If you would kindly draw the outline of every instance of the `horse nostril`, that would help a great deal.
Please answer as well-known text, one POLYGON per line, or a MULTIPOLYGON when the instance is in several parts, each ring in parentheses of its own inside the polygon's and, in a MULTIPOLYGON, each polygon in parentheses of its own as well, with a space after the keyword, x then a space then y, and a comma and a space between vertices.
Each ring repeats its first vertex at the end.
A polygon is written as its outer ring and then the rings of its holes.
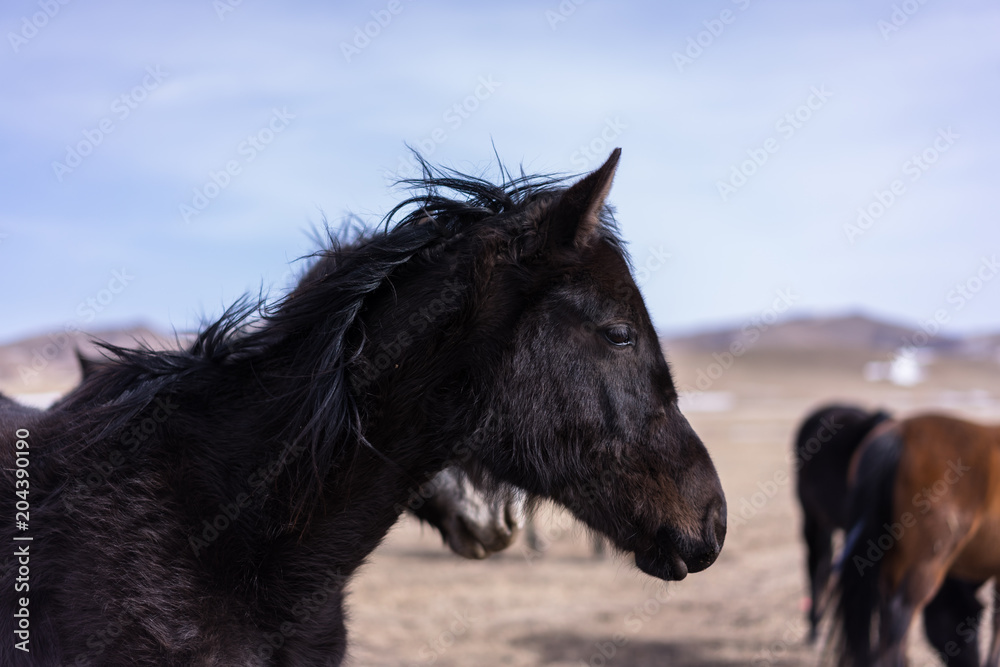
POLYGON ((711 538, 710 542, 714 542, 716 552, 720 551, 724 542, 727 531, 727 514, 725 501, 723 500, 720 505, 715 507, 710 518, 710 523, 712 530, 711 538))
POLYGON ((724 518, 716 521, 715 528, 715 535, 717 550, 721 550, 724 543, 727 532, 727 524, 724 518))
POLYGON ((689 572, 694 573, 699 572, 709 567, 715 560, 720 552, 717 548, 711 548, 699 553, 694 554, 689 557, 683 558, 686 564, 689 572))

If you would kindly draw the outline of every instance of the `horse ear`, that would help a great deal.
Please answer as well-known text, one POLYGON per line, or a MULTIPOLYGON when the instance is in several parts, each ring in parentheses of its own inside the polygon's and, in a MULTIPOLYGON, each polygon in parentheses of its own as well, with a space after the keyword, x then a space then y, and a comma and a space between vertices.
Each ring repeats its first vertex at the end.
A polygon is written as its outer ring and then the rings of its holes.
POLYGON ((592 239, 599 224, 599 215, 610 189, 620 156, 621 149, 616 147, 603 165, 568 188, 563 194, 550 214, 548 240, 550 247, 583 247, 592 239))
POLYGON ((87 379, 92 375, 93 375, 97 368, 97 364, 83 355, 79 348, 75 348, 75 353, 81 372, 83 379, 87 379))

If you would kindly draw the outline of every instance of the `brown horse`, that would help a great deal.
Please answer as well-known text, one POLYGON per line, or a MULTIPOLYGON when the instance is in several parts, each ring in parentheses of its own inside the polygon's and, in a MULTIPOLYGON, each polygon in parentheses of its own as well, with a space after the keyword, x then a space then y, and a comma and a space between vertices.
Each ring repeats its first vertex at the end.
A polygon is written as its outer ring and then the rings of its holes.
MULTIPOLYGON (((820 621, 827 608, 829 582, 834 569, 833 534, 849 529, 847 500, 849 469, 872 434, 889 423, 890 416, 882 411, 871 412, 856 406, 836 404, 825 406, 811 413, 803 422, 796 437, 794 450, 798 497, 803 515, 803 536, 807 549, 807 565, 811 596, 807 613, 810 626, 809 642, 818 638, 820 621)), ((983 606, 975 596, 983 581, 968 581, 950 576, 945 579, 933 600, 923 610, 924 629, 929 642, 949 667, 980 667, 978 632, 983 606)))
MULTIPOLYGON (((842 665, 904 665, 906 638, 913 619, 932 600, 948 575, 972 581, 986 581, 1000 573, 1000 427, 987 427, 943 415, 930 414, 903 420, 880 431, 862 450, 849 500, 851 529, 844 550, 836 621, 840 629, 837 645, 842 665), (877 617, 876 636, 872 637, 873 622, 877 617)), ((999 622, 995 613, 993 638, 986 665, 1000 664, 999 622)), ((965 620, 960 619, 955 632, 969 642, 975 637, 965 620)))

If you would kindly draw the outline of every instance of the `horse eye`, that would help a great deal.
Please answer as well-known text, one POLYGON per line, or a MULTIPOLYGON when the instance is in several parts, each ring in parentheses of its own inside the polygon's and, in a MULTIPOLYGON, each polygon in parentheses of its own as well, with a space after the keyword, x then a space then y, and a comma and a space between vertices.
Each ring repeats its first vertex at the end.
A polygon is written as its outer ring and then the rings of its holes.
POLYGON ((626 347, 634 344, 630 328, 626 325, 615 325, 604 329, 604 336, 608 342, 617 347, 626 347))

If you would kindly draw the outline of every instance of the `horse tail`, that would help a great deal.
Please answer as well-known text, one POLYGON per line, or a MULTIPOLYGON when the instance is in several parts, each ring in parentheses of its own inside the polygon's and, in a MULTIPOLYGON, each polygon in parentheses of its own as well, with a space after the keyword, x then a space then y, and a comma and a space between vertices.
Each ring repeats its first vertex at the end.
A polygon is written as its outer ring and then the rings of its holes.
POLYGON ((873 663, 871 629, 879 604, 879 584, 882 560, 897 538, 891 525, 896 477, 902 450, 902 437, 898 429, 889 429, 871 441, 862 454, 855 482, 849 493, 848 504, 849 529, 838 568, 840 572, 836 585, 837 598, 833 645, 838 652, 840 666, 867 667, 873 663))

